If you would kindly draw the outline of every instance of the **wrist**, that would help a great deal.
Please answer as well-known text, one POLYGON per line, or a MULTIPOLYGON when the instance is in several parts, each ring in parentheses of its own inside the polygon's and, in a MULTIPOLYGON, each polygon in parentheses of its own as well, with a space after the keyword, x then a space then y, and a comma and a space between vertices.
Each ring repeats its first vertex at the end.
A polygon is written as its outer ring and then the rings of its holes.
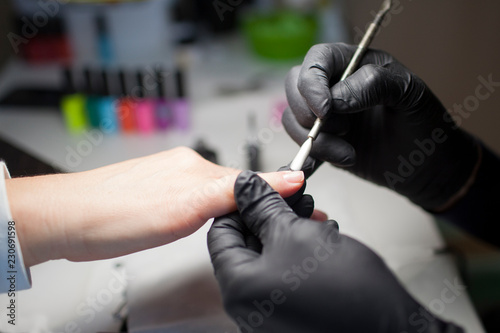
POLYGON ((55 198, 57 195, 56 189, 54 185, 63 183, 63 179, 64 175, 52 175, 50 176, 26 177, 6 180, 6 188, 12 216, 19 231, 19 239, 26 267, 32 266, 49 260, 61 258, 63 253, 62 246, 65 240, 62 214, 65 208, 55 198))
POLYGON ((498 224, 491 222, 498 218, 498 208, 500 188, 500 159, 498 155, 485 145, 481 143, 481 147, 482 157, 480 166, 473 183, 464 196, 446 211, 435 213, 436 217, 449 223, 456 225, 472 235, 495 246, 500 246, 500 240, 498 236, 498 224))
POLYGON ((461 199, 465 195, 472 185, 481 162, 481 149, 479 144, 475 138, 460 129, 451 129, 446 132, 446 139, 432 155, 421 174, 416 173, 413 180, 416 186, 409 197, 411 201, 430 212, 438 212, 448 209, 461 199))
POLYGON ((441 213, 447 211, 458 203, 461 199, 465 197, 475 182, 479 170, 482 163, 483 157, 483 151, 481 145, 477 143, 477 156, 475 164, 466 181, 445 203, 440 206, 433 209, 432 210, 433 213, 441 213))

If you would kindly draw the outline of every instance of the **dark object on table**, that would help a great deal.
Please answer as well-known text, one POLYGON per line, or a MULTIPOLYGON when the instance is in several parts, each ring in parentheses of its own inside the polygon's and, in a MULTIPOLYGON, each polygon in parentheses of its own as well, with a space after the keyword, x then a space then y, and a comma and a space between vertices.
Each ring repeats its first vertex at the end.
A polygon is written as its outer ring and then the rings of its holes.
POLYGON ((204 140, 200 139, 199 139, 193 148, 200 155, 207 160, 216 164, 218 164, 217 154, 216 151, 207 146, 204 140))
POLYGON ((48 174, 61 173, 62 171, 51 165, 33 156, 21 149, 17 147, 0 137, 0 160, 5 161, 9 170, 11 177, 31 176, 48 174))
POLYGON ((17 107, 53 108, 57 111, 59 107, 60 100, 63 95, 63 91, 59 89, 31 88, 14 88, 0 98, 0 106, 17 107))

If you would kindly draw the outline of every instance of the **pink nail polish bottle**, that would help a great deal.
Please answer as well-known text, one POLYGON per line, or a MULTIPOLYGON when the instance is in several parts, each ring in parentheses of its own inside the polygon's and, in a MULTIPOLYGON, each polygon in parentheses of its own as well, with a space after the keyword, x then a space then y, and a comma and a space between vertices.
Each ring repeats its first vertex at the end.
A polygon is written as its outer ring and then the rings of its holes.
POLYGON ((155 104, 153 100, 145 95, 145 90, 143 77, 142 72, 138 71, 137 74, 137 82, 139 86, 138 93, 138 100, 137 98, 135 113, 136 125, 139 132, 147 134, 153 132, 155 128, 155 104))
POLYGON ((184 73, 179 69, 177 69, 175 75, 175 79, 177 91, 177 98, 173 101, 172 106, 172 110, 175 124, 176 128, 180 129, 185 131, 189 129, 190 123, 190 105, 186 97, 184 82, 184 73))
POLYGON ((167 100, 165 96, 164 85, 165 87, 165 77, 162 70, 158 69, 156 72, 157 95, 156 106, 156 123, 159 130, 164 131, 168 129, 172 124, 172 112, 170 103, 167 100))

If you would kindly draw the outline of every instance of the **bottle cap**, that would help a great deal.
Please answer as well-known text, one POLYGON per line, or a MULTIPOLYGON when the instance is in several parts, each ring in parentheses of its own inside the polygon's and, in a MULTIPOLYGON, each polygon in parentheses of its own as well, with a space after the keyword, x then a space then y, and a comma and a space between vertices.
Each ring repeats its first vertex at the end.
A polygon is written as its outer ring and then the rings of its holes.
POLYGON ((137 83, 139 88, 137 93, 137 97, 139 98, 143 98, 145 97, 144 90, 144 83, 143 76, 141 71, 137 71, 136 76, 137 83))
POLYGON ((101 82, 102 92, 101 90, 102 95, 106 96, 110 96, 110 91, 108 77, 108 73, 106 69, 102 69, 101 74, 101 82))
POLYGON ((185 88, 184 83, 185 85, 184 75, 183 71, 181 69, 177 69, 175 73, 175 79, 177 91, 177 96, 178 98, 182 98, 186 97, 185 94, 185 88))
POLYGON ((64 75, 63 84, 63 90, 65 90, 67 94, 72 94, 77 92, 74 82, 74 78, 73 73, 71 68, 67 67, 65 67, 63 71, 63 77, 64 75))
POLYGON ((118 76, 119 74, 120 91, 123 96, 124 97, 128 96, 127 86, 126 79, 126 74, 124 70, 120 70, 118 76))
POLYGON ((162 68, 160 68, 155 71, 156 76, 157 92, 158 98, 164 98, 165 96, 165 92, 164 88, 165 78, 162 68))

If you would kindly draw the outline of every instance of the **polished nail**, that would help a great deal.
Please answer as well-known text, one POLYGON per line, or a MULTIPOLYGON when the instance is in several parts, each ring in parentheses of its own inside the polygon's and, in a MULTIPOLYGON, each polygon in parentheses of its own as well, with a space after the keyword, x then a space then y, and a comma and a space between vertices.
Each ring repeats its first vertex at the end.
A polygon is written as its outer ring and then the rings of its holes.
POLYGON ((301 171, 297 171, 293 172, 289 172, 285 173, 283 177, 287 182, 292 183, 302 183, 304 180, 304 173, 301 171))

